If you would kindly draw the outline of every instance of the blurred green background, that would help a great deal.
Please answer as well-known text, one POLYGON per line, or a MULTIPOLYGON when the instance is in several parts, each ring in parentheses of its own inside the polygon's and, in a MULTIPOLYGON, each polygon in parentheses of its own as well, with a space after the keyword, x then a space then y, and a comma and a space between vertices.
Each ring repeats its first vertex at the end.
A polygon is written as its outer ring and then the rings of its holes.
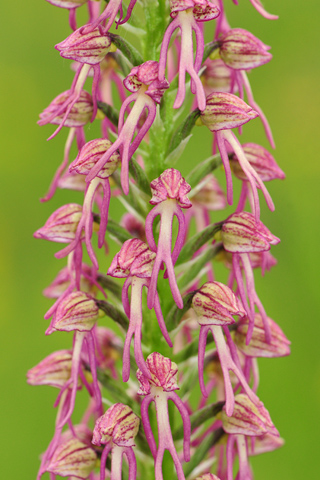
MULTIPOLYGON (((259 16, 248 0, 241 0, 238 7, 226 0, 230 26, 246 28, 272 47, 273 59, 271 63, 252 72, 250 78, 256 100, 264 110, 272 126, 277 146, 276 159, 288 177, 269 186, 277 209, 272 215, 263 208, 262 221, 283 241, 272 250, 279 263, 262 281, 257 274, 257 289, 269 315, 278 322, 292 342, 292 354, 289 358, 260 361, 261 383, 259 393, 286 443, 282 449, 253 459, 256 480, 318 479, 319 425, 320 394, 319 295, 318 270, 320 166, 318 159, 319 121, 319 23, 320 6, 318 0, 309 0, 305 3, 290 0, 265 0, 265 5, 270 12, 279 14, 279 21, 268 21, 259 16)), ((49 205, 39 203, 61 158, 66 131, 50 142, 45 142, 53 127, 37 127, 36 122, 39 113, 58 93, 69 88, 72 77, 68 62, 61 59, 53 47, 69 34, 66 11, 54 7, 43 0, 27 2, 2 2, 1 54, 0 61, 2 179, 0 216, 2 229, 0 254, 3 274, 1 286, 1 363, 2 393, 0 397, 1 426, 2 478, 10 480, 35 478, 39 463, 38 456, 45 448, 52 434, 55 414, 52 408, 56 392, 48 387, 34 388, 25 383, 25 372, 56 348, 70 348, 70 338, 65 333, 44 337, 46 324, 42 316, 51 303, 40 294, 65 262, 54 260, 56 245, 32 239, 33 232, 42 225, 54 209, 69 201, 81 201, 81 196, 59 191, 49 205)), ((188 150, 183 157, 184 172, 210 153, 210 136, 205 129, 196 129, 188 150)), ((244 127, 244 139, 267 145, 259 120, 244 127)), ((93 139, 88 126, 88 136, 93 139)))

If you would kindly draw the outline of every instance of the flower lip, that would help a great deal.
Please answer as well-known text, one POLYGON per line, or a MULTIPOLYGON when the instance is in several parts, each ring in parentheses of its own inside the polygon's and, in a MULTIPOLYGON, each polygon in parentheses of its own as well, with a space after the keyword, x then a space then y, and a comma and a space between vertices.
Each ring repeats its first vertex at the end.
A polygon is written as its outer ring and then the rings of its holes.
POLYGON ((219 282, 207 282, 202 286, 194 296, 192 300, 192 306, 198 317, 198 321, 200 325, 226 325, 234 323, 233 315, 237 315, 242 318, 246 316, 246 313, 242 306, 240 301, 235 295, 229 287, 219 282))
POLYGON ((269 47, 251 33, 241 28, 230 29, 219 41, 220 43, 220 55, 225 64, 230 67, 237 70, 248 70, 263 65, 271 60, 272 56, 268 51, 270 47, 269 47))
POLYGON ((134 446, 134 439, 138 432, 140 422, 139 418, 135 415, 130 407, 120 403, 118 403, 111 406, 96 422, 93 434, 92 444, 100 446, 111 442, 119 446, 126 447, 130 447, 134 446))
POLYGON ((55 47, 60 53, 62 57, 86 64, 93 65, 99 64, 110 50, 112 43, 108 33, 103 34, 98 27, 88 33, 82 33, 82 27, 75 31, 64 40, 55 46, 55 47))
POLYGON ((163 356, 159 352, 154 352, 148 356, 146 360, 146 365, 151 375, 149 379, 144 376, 140 370, 137 371, 137 376, 140 386, 138 391, 138 395, 148 395, 151 391, 151 386, 160 387, 166 392, 170 392, 179 389, 177 382, 177 376, 178 370, 177 365, 168 358, 163 356))
POLYGON ((208 21, 216 18, 220 13, 220 9, 213 3, 208 0, 170 0, 170 7, 171 11, 170 15, 173 19, 177 16, 179 12, 184 11, 189 9, 193 9, 192 13, 196 21, 200 22, 203 21, 208 21))
POLYGON ((280 239, 276 237, 265 227, 261 221, 256 222, 254 215, 248 212, 240 212, 230 215, 222 225, 221 234, 223 245, 226 251, 233 253, 248 253, 268 251, 270 249, 270 245, 275 245, 279 243, 280 239))
MULTIPOLYGON (((69 172, 76 172, 83 175, 88 175, 94 166, 102 157, 112 145, 112 142, 107 139, 96 139, 86 143, 82 148, 75 159, 71 164, 69 168, 69 172)), ((98 173, 97 177, 104 179, 112 175, 117 168, 121 160, 119 153, 115 152, 107 160, 103 167, 98 173)))
POLYGON ((259 114, 237 96, 226 92, 212 92, 206 99, 206 108, 200 113, 202 123, 208 127, 210 131, 214 132, 216 131, 235 128, 240 126, 259 116, 259 114))
POLYGON ((152 181, 150 185, 151 189, 153 195, 150 201, 151 205, 156 205, 161 202, 170 199, 176 199, 181 208, 190 208, 192 205, 190 201, 187 196, 191 189, 191 187, 184 179, 179 171, 173 168, 171 168, 166 170, 156 179, 152 181))

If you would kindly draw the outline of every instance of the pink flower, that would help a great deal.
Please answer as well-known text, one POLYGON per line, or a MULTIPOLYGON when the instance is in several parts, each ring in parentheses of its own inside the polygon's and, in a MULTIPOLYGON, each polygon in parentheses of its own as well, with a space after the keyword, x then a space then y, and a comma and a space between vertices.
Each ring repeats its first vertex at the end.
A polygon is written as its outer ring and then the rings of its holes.
MULTIPOLYGON (((136 238, 125 241, 120 251, 114 258, 108 271, 108 275, 120 278, 127 278, 123 286, 122 293, 122 299, 125 312, 129 319, 129 328, 127 332, 123 352, 123 369, 122 371, 123 381, 128 381, 130 374, 130 345, 134 334, 134 354, 138 366, 145 376, 149 376, 149 372, 146 366, 143 355, 141 346, 142 336, 142 299, 143 287, 150 288, 150 279, 153 269, 155 255, 144 242, 136 238), (130 285, 131 287, 131 296, 130 303, 128 298, 130 285)), ((155 291, 154 307, 159 326, 164 337, 170 347, 172 347, 172 343, 166 328, 162 314, 158 295, 155 291)))
POLYGON ((155 460, 155 480, 162 480, 162 463, 165 450, 170 452, 177 472, 178 480, 185 480, 182 466, 176 451, 171 432, 168 408, 168 399, 172 400, 178 409, 182 417, 184 428, 184 457, 185 461, 189 461, 190 457, 190 442, 191 426, 188 412, 184 404, 174 391, 179 388, 176 382, 176 377, 178 370, 176 364, 156 351, 148 356, 146 363, 149 372, 147 377, 138 369, 137 376, 140 384, 139 395, 146 395, 141 404, 141 414, 143 426, 150 449, 155 460), (148 415, 148 409, 151 402, 155 402, 158 428, 158 448, 156 445, 152 431, 148 415))
POLYGON ((183 305, 182 298, 177 285, 174 272, 174 265, 180 253, 185 237, 185 219, 183 214, 181 208, 191 208, 191 203, 186 194, 191 190, 190 186, 181 175, 179 171, 172 168, 162 173, 159 178, 150 183, 153 196, 149 203, 156 205, 147 216, 146 221, 146 234, 147 240, 152 251, 156 252, 156 257, 152 272, 149 291, 148 292, 148 307, 152 309, 155 299, 156 288, 159 272, 163 262, 167 268, 166 274, 168 278, 173 297, 180 309, 183 305), (173 216, 177 217, 179 224, 179 230, 175 245, 172 254, 171 252, 173 216), (157 247, 153 235, 153 222, 157 215, 161 216, 159 241, 157 247))
POLYGON ((158 63, 154 61, 148 61, 138 67, 134 67, 124 81, 126 88, 135 93, 129 96, 123 103, 120 110, 118 129, 118 138, 105 155, 100 159, 87 176, 86 181, 89 182, 95 178, 113 153, 119 149, 121 153, 121 183, 124 193, 127 195, 129 191, 129 161, 153 123, 156 115, 156 103, 159 103, 165 89, 169 87, 168 83, 164 78, 161 82, 157 78, 158 63), (142 126, 139 126, 139 119, 147 108, 148 114, 142 126), (133 101, 135 102, 126 120, 125 115, 126 110, 133 101), (138 127, 137 137, 133 137, 138 127))
POLYGON ((240 302, 233 293, 230 288, 218 282, 208 282, 202 286, 194 296, 192 300, 192 306, 197 316, 200 327, 198 358, 199 380, 201 389, 203 396, 208 397, 203 379, 204 360, 207 335, 210 330, 214 338, 215 344, 218 354, 224 379, 224 383, 226 403, 226 413, 229 417, 233 414, 234 406, 234 397, 233 390, 229 374, 229 370, 233 371, 238 378, 242 386, 252 401, 257 402, 257 398, 250 388, 242 371, 238 358, 231 355, 227 345, 225 341, 221 327, 225 327, 235 322, 232 316, 237 315, 241 318, 244 318, 246 314, 240 302))
POLYGON ((159 79, 164 80, 167 57, 167 53, 171 37, 176 29, 179 28, 181 33, 181 50, 179 62, 179 83, 177 96, 173 108, 180 108, 184 102, 185 96, 185 78, 187 72, 191 77, 191 89, 192 93, 196 93, 198 105, 200 110, 204 110, 205 106, 205 96, 202 84, 198 74, 202 62, 204 47, 204 43, 203 34, 197 22, 202 22, 211 20, 217 17, 220 12, 219 8, 211 2, 207 0, 170 0, 171 14, 173 20, 169 25, 164 36, 161 48, 159 64, 159 79), (194 31, 197 44, 195 62, 193 59, 193 42, 192 37, 194 31))

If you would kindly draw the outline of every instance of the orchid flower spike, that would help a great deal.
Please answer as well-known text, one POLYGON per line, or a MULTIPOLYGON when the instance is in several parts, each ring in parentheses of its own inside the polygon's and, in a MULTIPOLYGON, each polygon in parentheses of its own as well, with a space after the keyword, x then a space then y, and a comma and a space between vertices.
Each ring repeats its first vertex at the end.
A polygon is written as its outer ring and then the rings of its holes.
POLYGON ((96 422, 93 434, 92 444, 99 446, 105 446, 101 457, 100 476, 100 480, 105 480, 105 473, 107 456, 111 452, 112 456, 111 465, 111 476, 112 480, 121 480, 122 476, 122 464, 123 454, 127 457, 129 468, 129 480, 136 480, 136 473, 137 469, 135 456, 133 451, 134 441, 139 429, 140 420, 133 412, 129 406, 118 403, 111 406, 96 422))
POLYGON ((192 189, 178 170, 171 168, 166 170, 156 179, 151 182, 151 188, 153 196, 149 203, 156 206, 149 213, 146 219, 146 235, 148 243, 152 251, 156 252, 156 257, 152 272, 150 287, 148 293, 148 307, 152 308, 154 304, 156 296, 156 289, 159 272, 163 261, 167 268, 167 274, 171 290, 175 301, 179 308, 182 308, 183 304, 182 298, 176 282, 174 270, 174 265, 178 257, 184 242, 186 230, 184 217, 181 208, 191 208, 191 203, 186 195, 192 189), (173 216, 177 217, 179 224, 179 230, 173 251, 171 254, 173 216), (158 215, 160 215, 160 231, 158 245, 156 245, 153 234, 153 222, 158 215))
MULTIPOLYGON (((122 299, 125 312, 129 319, 129 328, 127 332, 123 352, 123 369, 122 374, 124 383, 128 381, 130 374, 130 345, 134 334, 134 351, 135 359, 140 370, 148 377, 149 372, 145 363, 142 351, 141 343, 142 339, 142 297, 143 287, 150 288, 150 280, 156 255, 148 248, 147 244, 136 238, 125 241, 120 251, 114 258, 108 271, 108 275, 118 278, 126 278, 122 291, 122 299), (131 298, 130 303, 128 298, 130 285, 131 287, 131 298)), ((172 343, 166 328, 161 309, 159 298, 157 292, 155 292, 155 300, 153 305, 161 331, 168 345, 172 348, 172 343)))
POLYGON ((96 402, 97 411, 101 411, 102 406, 101 401, 101 394, 97 378, 96 367, 96 361, 94 341, 92 330, 99 316, 99 309, 93 297, 81 291, 77 291, 70 294, 60 302, 49 327, 46 332, 47 336, 55 331, 67 331, 65 332, 75 331, 72 358, 71 378, 66 382, 60 394, 67 388, 72 386, 70 402, 69 408, 65 415, 59 423, 58 428, 68 422, 74 409, 76 393, 78 385, 78 379, 81 369, 81 357, 84 340, 86 343, 90 369, 93 381, 93 392, 96 402))
POLYGON ((177 365, 168 358, 162 356, 160 353, 154 352, 148 356, 146 362, 149 373, 147 378, 139 369, 137 372, 137 378, 140 384, 140 388, 137 394, 145 396, 141 404, 141 416, 144 429, 151 452, 155 460, 155 480, 163 480, 162 469, 162 463, 165 450, 169 451, 173 459, 177 474, 179 480, 185 480, 185 478, 179 457, 176 451, 172 436, 169 418, 168 405, 168 400, 172 400, 178 409, 182 417, 184 430, 184 444, 183 448, 185 461, 189 461, 190 457, 190 443, 191 425, 188 411, 186 407, 174 390, 180 389, 177 384, 177 365), (148 409, 151 402, 155 402, 158 430, 158 448, 157 446, 152 431, 148 414, 148 409))
POLYGON ((233 314, 242 318, 246 317, 246 313, 241 304, 230 288, 219 282, 206 282, 198 291, 194 296, 192 300, 192 306, 197 316, 200 326, 198 359, 199 377, 200 386, 202 394, 206 397, 208 396, 205 387, 203 379, 203 374, 205 351, 207 336, 210 330, 214 339, 219 358, 224 379, 226 404, 225 409, 228 416, 233 415, 234 403, 234 397, 232 385, 229 374, 229 370, 233 371, 238 378, 242 387, 253 402, 257 402, 258 399, 249 386, 242 371, 239 361, 235 362, 231 355, 227 345, 225 341, 221 327, 225 327, 234 323, 233 314))
POLYGON ((129 161, 153 123, 156 116, 156 104, 159 104, 163 95, 165 89, 169 88, 169 83, 165 79, 158 81, 158 62, 154 61, 147 61, 141 65, 132 69, 130 73, 124 80, 124 86, 133 93, 122 104, 119 115, 118 132, 118 138, 112 146, 102 157, 92 169, 85 180, 89 182, 95 178, 113 153, 119 149, 121 156, 121 183, 123 190, 126 195, 129 193, 129 161), (148 114, 142 126, 139 127, 139 121, 145 110, 147 108, 148 114), (133 101, 135 102, 126 120, 125 117, 126 110, 133 101), (133 137, 137 129, 139 129, 135 138, 133 137))
POLYGON ((247 212, 239 212, 229 216, 223 224, 221 231, 221 237, 223 245, 226 251, 232 253, 232 257, 233 273, 237 282, 240 297, 249 319, 249 326, 247 336, 247 344, 249 344, 254 327, 255 307, 256 304, 263 320, 266 338, 266 342, 270 343, 271 339, 270 325, 265 311, 263 306, 255 291, 254 278, 251 261, 250 254, 258 252, 264 252, 269 250, 271 245, 275 245, 279 243, 280 239, 276 237, 263 225, 261 221, 256 221, 253 215, 247 212), (241 261, 246 280, 246 288, 245 288, 241 270, 241 261), (247 302, 246 291, 249 301, 249 306, 247 302))
POLYGON ((242 100, 236 96, 231 94, 218 92, 210 94, 207 98, 207 105, 205 109, 201 114, 199 121, 208 127, 210 131, 215 132, 217 142, 226 174, 227 188, 227 199, 230 206, 233 202, 233 192, 231 171, 226 144, 230 146, 233 151, 237 156, 239 162, 251 186, 253 198, 253 207, 256 219, 259 220, 260 214, 260 208, 257 187, 262 190, 268 206, 270 210, 274 210, 274 205, 270 196, 263 182, 248 160, 238 140, 230 129, 241 126, 259 115, 242 100))
POLYGON ((170 40, 175 30, 179 27, 181 34, 181 49, 179 63, 179 83, 177 95, 174 103, 173 108, 180 108, 185 100, 185 78, 187 72, 191 77, 191 90, 194 95, 196 93, 198 106, 200 110, 204 110, 206 105, 204 90, 200 79, 198 75, 202 61, 204 49, 204 44, 203 33, 197 22, 203 22, 211 20, 215 18, 219 15, 220 11, 218 7, 208 0, 170 0, 171 16, 173 20, 169 25, 164 36, 161 48, 159 64, 159 77, 160 81, 164 81, 167 58, 167 54, 170 40), (194 31, 197 43, 195 61, 193 59, 193 42, 192 37, 194 31))
MULTIPOLYGON (((101 215, 98 238, 98 247, 101 248, 104 244, 105 240, 105 236, 108 220, 108 213, 111 194, 109 178, 117 168, 120 162, 120 155, 115 151, 108 159, 104 166, 96 177, 88 184, 87 184, 81 219, 77 227, 75 238, 67 247, 55 254, 56 258, 62 258, 71 253, 82 240, 84 229, 84 238, 89 256, 95 267, 98 269, 98 264, 97 259, 91 244, 91 240, 93 231, 93 216, 92 212, 95 196, 100 185, 103 190, 103 200, 100 205, 101 215)), ((79 174, 86 175, 90 172, 93 167, 110 148, 112 148, 112 143, 106 139, 95 139, 85 144, 82 148, 77 157, 72 163, 69 168, 69 172, 75 172, 79 174)))

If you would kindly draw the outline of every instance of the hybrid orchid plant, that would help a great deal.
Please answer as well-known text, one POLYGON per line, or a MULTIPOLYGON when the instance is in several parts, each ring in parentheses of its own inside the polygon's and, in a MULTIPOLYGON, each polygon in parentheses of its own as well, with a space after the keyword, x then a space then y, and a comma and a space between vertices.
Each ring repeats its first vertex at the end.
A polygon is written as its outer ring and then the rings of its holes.
MULTIPOLYGON (((53 5, 69 11, 70 35, 55 46, 62 57, 70 60, 75 75, 70 88, 59 94, 41 114, 39 124, 58 125, 50 139, 67 130, 63 159, 43 200, 48 201, 61 188, 83 192, 83 204, 67 203, 54 212, 34 237, 68 245, 56 253, 57 258, 67 257, 67 264, 43 293, 55 302, 44 316, 50 323, 45 333, 69 332, 66 349, 51 353, 27 373, 30 385, 49 385, 58 389, 56 422, 52 438, 41 458, 37 480, 48 472, 51 480, 58 476, 93 480, 150 479, 249 480, 253 478, 249 457, 278 448, 284 443, 257 393, 259 382, 257 358, 289 355, 290 343, 278 325, 268 316, 255 288, 254 278, 260 267, 262 275, 277 263, 269 249, 280 241, 260 220, 259 189, 271 211, 275 208, 264 182, 285 177, 269 150, 254 143, 240 143, 243 125, 259 116, 272 149, 275 145, 268 122, 253 97, 247 72, 272 60, 268 47, 251 33, 241 28, 231 28, 225 15, 225 0, 46 0, 53 5), (205 125, 213 134, 211 157, 194 159, 193 171, 185 172, 184 151, 197 126, 205 125), (80 390, 86 390, 89 404, 79 424, 75 419, 74 409, 80 390), (241 180, 241 192, 232 215, 218 213, 234 203, 233 184, 241 180), (222 262, 229 273, 227 284, 218 281, 214 262, 222 262), (226 174, 226 195, 212 172, 220 166, 226 174), (79 7, 88 8, 88 23, 78 26, 76 12, 79 7), (85 128, 90 121, 101 126, 100 138, 88 138, 94 129, 85 128), (119 200, 127 212, 119 220, 115 206, 119 200), (130 44, 126 32, 137 39, 130 44), (183 173, 175 168, 179 160, 183 173)), ((278 18, 266 12, 259 0, 250 0, 253 7, 266 19, 278 18)))

